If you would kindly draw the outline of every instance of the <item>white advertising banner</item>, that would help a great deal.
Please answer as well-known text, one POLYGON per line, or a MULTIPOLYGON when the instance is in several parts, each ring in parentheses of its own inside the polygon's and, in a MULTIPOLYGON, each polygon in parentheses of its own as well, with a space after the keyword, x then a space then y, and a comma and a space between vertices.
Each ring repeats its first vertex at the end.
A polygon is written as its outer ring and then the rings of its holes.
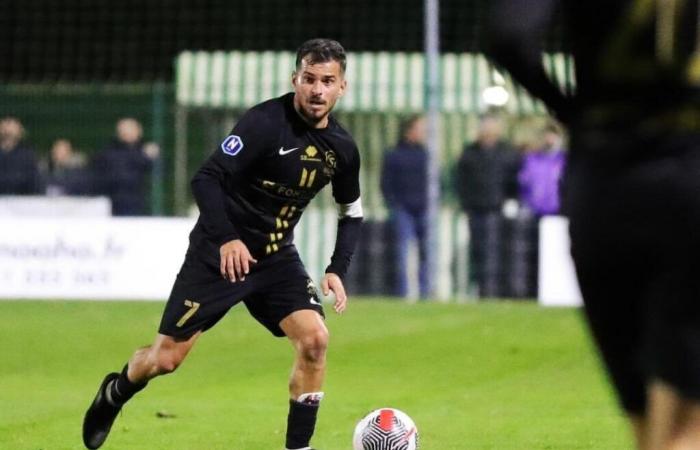
POLYGON ((570 241, 568 229, 568 220, 563 217, 545 217, 540 220, 539 229, 540 234, 539 243, 539 290, 538 295, 539 303, 546 306, 582 306, 582 297, 576 275, 572 258, 570 254, 570 241))
MULTIPOLYGON (((196 219, 172 218, 72 218, 0 217, 0 299, 93 299, 166 300, 187 250, 189 232, 196 219)), ((547 217, 540 221, 539 303, 548 306, 577 306, 581 304, 581 296, 569 250, 568 220, 561 217, 547 217)), ((327 262, 325 257, 311 263, 320 268, 327 262)), ((305 233, 301 230, 299 240, 304 241, 305 233)))
POLYGON ((194 224, 194 219, 168 218, 12 218, 2 217, 0 221, 0 298, 13 299, 101 299, 166 300, 187 250, 189 232, 194 224))
POLYGON ((111 217, 111 201, 106 197, 80 197, 58 196, 0 196, 0 217, 111 217))

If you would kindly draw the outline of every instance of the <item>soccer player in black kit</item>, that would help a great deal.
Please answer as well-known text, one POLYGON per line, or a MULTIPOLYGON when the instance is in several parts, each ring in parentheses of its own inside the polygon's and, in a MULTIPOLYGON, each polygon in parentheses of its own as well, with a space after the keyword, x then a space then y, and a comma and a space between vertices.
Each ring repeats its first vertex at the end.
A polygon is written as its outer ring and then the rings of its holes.
POLYGON ((674 0, 500 0, 490 3, 490 55, 530 91, 541 98, 570 128, 572 146, 565 185, 565 207, 569 213, 572 253, 584 299, 586 319, 622 405, 631 421, 639 449, 700 449, 700 199, 700 46, 698 2, 674 0), (577 93, 565 96, 545 74, 542 61, 542 34, 557 7, 561 8, 570 35, 576 67, 577 93))
POLYGON ((335 312, 343 313, 347 300, 342 281, 355 247, 362 218, 359 183, 359 155, 355 142, 329 113, 346 88, 344 50, 338 42, 326 39, 313 39, 302 44, 297 53, 296 69, 292 76, 294 92, 259 104, 247 112, 192 179, 192 190, 201 214, 190 236, 190 245, 164 311, 158 334, 152 345, 136 351, 121 373, 111 373, 106 376, 85 416, 83 427, 83 439, 87 448, 98 449, 105 440, 120 408, 152 378, 173 372, 181 363, 200 335, 215 324, 237 303, 243 302, 252 316, 276 336, 286 336, 295 348, 296 356, 289 384, 290 400, 286 438, 286 449, 309 449, 322 393, 328 335, 318 294, 301 261, 293 242, 293 230, 308 203, 329 182, 340 213, 334 252, 321 284, 323 294, 335 293, 335 312))

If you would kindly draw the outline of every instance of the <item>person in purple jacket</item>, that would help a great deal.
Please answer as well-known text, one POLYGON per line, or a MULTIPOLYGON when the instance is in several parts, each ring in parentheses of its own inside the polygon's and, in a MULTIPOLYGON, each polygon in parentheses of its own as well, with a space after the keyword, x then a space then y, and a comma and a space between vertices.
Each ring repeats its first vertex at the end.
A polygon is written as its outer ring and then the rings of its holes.
POLYGON ((542 135, 542 146, 538 149, 527 154, 523 159, 522 165, 518 175, 521 203, 536 216, 555 215, 560 212, 560 183, 565 165, 566 156, 562 145, 563 141, 562 132, 556 124, 550 123, 543 128, 542 135))

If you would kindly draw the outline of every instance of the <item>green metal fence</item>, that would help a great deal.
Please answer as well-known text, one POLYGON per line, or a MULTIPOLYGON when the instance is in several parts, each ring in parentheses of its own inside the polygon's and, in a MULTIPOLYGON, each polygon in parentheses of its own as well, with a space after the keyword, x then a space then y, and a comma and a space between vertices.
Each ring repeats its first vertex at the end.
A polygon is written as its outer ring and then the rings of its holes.
MULTIPOLYGON (((222 108, 245 108, 288 91, 296 54, 289 52, 182 52, 176 62, 177 103, 189 107, 222 108)), ((424 56, 420 53, 363 53, 349 53, 346 76, 349 86, 347 94, 337 107, 337 111, 388 112, 419 112, 424 110, 425 103, 424 56)), ((507 105, 507 112, 516 114, 543 113, 544 109, 541 103, 531 97, 505 74, 499 74, 496 69, 482 54, 442 54, 440 66, 441 80, 440 105, 443 112, 479 113, 484 107, 481 97, 484 88, 502 82, 513 98, 507 105)), ((562 54, 545 55, 546 67, 563 89, 571 89, 573 85, 573 65, 570 58, 562 54)))

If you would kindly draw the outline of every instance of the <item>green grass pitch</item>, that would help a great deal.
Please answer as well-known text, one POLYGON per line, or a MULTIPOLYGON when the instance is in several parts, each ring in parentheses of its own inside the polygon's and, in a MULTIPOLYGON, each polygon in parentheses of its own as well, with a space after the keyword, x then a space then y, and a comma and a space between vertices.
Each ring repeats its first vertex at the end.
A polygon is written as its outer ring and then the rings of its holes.
MULTIPOLYGON (((578 311, 567 309, 542 309, 533 304, 491 302, 474 305, 424 303, 412 305, 386 300, 353 300, 343 317, 329 311, 328 324, 331 334, 327 382, 314 444, 320 450, 350 450, 353 426, 369 410, 388 405, 404 410, 418 423, 422 450, 511 449, 631 449, 630 436, 589 340, 578 311)), ((0 450, 81 449, 81 418, 105 372, 119 370, 135 348, 150 342, 158 326, 162 304, 149 302, 71 302, 1 301, 0 310, 0 450)), ((251 318, 243 306, 234 308, 216 327, 203 336, 181 368, 175 374, 157 379, 125 407, 103 449, 152 450, 282 450, 287 409, 287 379, 292 359, 291 346, 283 339, 274 338, 251 318), (173 418, 158 418, 157 412, 172 414, 173 418)))

